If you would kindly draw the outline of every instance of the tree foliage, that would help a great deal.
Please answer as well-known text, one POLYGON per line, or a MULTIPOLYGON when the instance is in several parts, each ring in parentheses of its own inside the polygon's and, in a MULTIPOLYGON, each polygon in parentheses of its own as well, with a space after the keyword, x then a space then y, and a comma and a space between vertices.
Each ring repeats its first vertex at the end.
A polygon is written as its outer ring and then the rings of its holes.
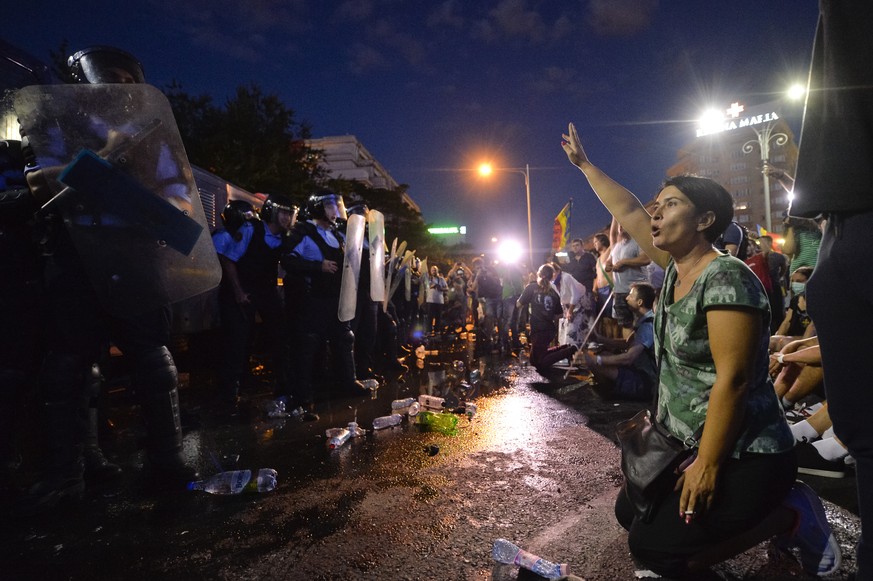
POLYGON ((301 203, 315 187, 321 172, 312 161, 314 154, 304 141, 311 136, 309 127, 295 119, 295 113, 274 94, 266 94, 255 84, 238 87, 236 94, 220 106, 215 105, 211 96, 205 95, 194 96, 187 93, 175 81, 165 91, 172 107, 190 162, 252 192, 285 193, 301 203))

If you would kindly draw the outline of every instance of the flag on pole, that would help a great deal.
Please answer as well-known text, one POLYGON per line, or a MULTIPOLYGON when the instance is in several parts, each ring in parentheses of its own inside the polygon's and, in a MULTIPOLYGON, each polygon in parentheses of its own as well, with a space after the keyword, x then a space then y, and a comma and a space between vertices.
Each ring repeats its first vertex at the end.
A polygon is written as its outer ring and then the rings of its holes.
POLYGON ((572 198, 558 214, 554 220, 552 249, 553 253, 564 249, 568 241, 570 225, 570 215, 572 207, 572 198))

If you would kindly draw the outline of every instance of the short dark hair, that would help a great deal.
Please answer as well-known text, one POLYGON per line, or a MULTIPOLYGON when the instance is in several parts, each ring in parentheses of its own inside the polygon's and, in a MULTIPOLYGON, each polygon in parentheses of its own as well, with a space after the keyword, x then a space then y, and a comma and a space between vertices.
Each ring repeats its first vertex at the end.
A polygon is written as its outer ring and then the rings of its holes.
POLYGON ((584 241, 582 239, 578 238, 575 238, 571 240, 571 244, 575 243, 579 243, 580 245, 584 244, 584 241))
POLYGON ((656 296, 656 292, 654 288, 651 284, 643 282, 638 282, 630 284, 630 289, 632 290, 636 289, 638 298, 642 300, 643 306, 650 310, 653 307, 656 296))
POLYGON ((605 234, 601 233, 599 233, 594 236, 594 238, 598 240, 603 247, 608 247, 610 246, 610 242, 609 237, 605 234))
POLYGON ((813 267, 807 266, 801 266, 796 269, 790 274, 799 274, 805 276, 807 280, 812 276, 813 272, 813 267))
POLYGON ((709 178, 688 174, 685 174, 666 179, 661 189, 671 186, 675 187, 690 200, 700 215, 711 210, 715 216, 714 222, 703 232, 708 242, 714 242, 725 230, 733 219, 734 213, 732 197, 723 186, 709 178))

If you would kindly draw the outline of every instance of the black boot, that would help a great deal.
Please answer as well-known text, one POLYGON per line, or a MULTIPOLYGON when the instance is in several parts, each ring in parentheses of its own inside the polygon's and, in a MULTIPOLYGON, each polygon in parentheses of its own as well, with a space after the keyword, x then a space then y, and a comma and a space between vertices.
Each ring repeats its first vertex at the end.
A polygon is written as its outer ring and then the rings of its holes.
POLYGON ((89 405, 87 412, 87 423, 84 441, 83 453, 84 465, 84 479, 90 483, 106 483, 118 479, 122 473, 121 467, 107 460, 98 444, 98 410, 97 405, 102 379, 99 365, 93 363, 90 373, 86 379, 89 383, 88 387, 89 405))
POLYGON ((199 479, 197 471, 186 464, 182 457, 182 435, 177 385, 177 373, 171 354, 164 346, 139 359, 138 367, 132 378, 141 402, 143 417, 148 430, 147 449, 147 470, 153 485, 157 488, 172 490, 184 490, 187 483, 199 479))
POLYGON ((98 409, 89 407, 88 430, 83 448, 84 470, 84 479, 90 483, 107 483, 118 479, 122 473, 120 466, 109 461, 104 455, 98 444, 98 409))

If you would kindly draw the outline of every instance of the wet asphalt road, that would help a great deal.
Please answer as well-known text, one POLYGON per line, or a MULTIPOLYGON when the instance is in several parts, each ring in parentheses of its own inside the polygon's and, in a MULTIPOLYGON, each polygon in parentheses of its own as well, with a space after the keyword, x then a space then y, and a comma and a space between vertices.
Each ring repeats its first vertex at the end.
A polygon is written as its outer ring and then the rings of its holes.
MULTIPOLYGON (((0 535, 0 578, 17 579, 513 579, 536 578, 511 566, 495 564, 490 555, 492 540, 502 536, 548 559, 569 564, 572 572, 589 580, 634 579, 634 568, 627 552, 626 535, 612 517, 612 504, 621 480, 612 432, 615 422, 633 415, 642 404, 612 401, 573 376, 564 381, 559 370, 547 380, 512 357, 476 350, 476 342, 457 339, 427 346, 433 352, 422 359, 409 356, 410 371, 398 380, 387 381, 370 397, 333 393, 327 376, 319 404, 320 421, 270 420, 262 411, 271 394, 257 365, 238 409, 222 405, 213 390, 215 361, 197 355, 203 346, 193 345, 177 357, 184 385, 180 397, 185 414, 185 455, 205 474, 237 468, 274 467, 279 473, 279 487, 271 493, 221 497, 187 491, 157 495, 142 487, 141 426, 123 376, 111 381, 105 400, 107 416, 115 427, 102 439, 107 454, 126 469, 118 486, 88 489, 84 501, 27 521, 7 521, 0 535), (369 431, 373 418, 390 413, 390 401, 422 394, 468 396, 479 408, 472 420, 461 418, 457 437, 428 432, 408 423, 352 440, 336 451, 327 450, 324 430, 354 420, 369 431), (474 369, 480 378, 468 388, 458 386, 474 369)), ((804 478, 827 499, 828 514, 844 552, 844 565, 835 579, 845 579, 854 570, 853 545, 859 534, 853 478, 839 479, 804 478)), ((795 560, 763 544, 716 568, 706 579, 761 579, 804 578, 795 560)), ((22 482, 33 476, 35 459, 22 466, 22 482)))

